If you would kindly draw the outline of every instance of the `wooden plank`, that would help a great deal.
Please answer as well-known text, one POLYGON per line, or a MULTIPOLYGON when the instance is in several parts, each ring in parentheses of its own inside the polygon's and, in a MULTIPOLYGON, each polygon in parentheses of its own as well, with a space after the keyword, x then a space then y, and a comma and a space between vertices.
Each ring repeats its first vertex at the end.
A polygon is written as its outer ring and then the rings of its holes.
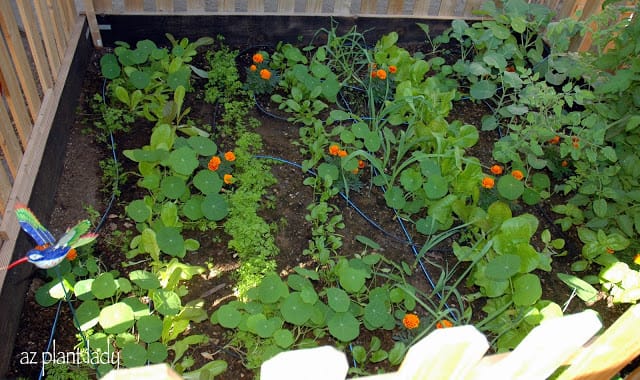
POLYGON ((125 12, 140 12, 144 11, 144 0, 124 0, 124 6, 125 12))
POLYGON ((4 215, 6 211, 6 206, 11 192, 12 184, 12 179, 0 161, 0 215, 4 215))
POLYGON ((222 12, 231 12, 235 11, 235 0, 219 0, 219 11, 222 12))
POLYGON ((485 1, 483 0, 467 0, 465 6, 463 13, 463 16, 473 16, 473 11, 478 10, 485 1))
POLYGON ((8 48, 16 70, 18 79, 21 85, 22 91, 26 100, 32 120, 35 120, 41 103, 33 73, 31 70, 31 65, 27 56, 13 10, 9 2, 2 1, 0 4, 0 24, 4 38, 8 48))
POLYGON ((247 9, 249 13, 255 12, 259 13, 263 13, 265 9, 264 1, 262 0, 248 0, 248 5, 247 9))
POLYGON ((204 0, 187 0, 187 11, 194 11, 201 12, 205 11, 205 7, 204 0))
POLYGON ((481 363, 474 371, 472 379, 504 378, 509 379, 543 379, 547 378, 601 329, 602 325, 596 312, 592 310, 586 310, 582 312, 546 321, 533 329, 514 350, 492 365, 485 365, 481 363))
POLYGON ((278 0, 277 3, 277 12, 280 13, 294 13, 295 9, 295 0, 278 0))
POLYGON ((460 4, 464 2, 463 0, 448 0, 446 1, 442 1, 440 7, 438 15, 441 16, 456 16, 457 14, 457 9, 460 4))
POLYGON ((403 14, 404 6, 404 1, 402 0, 388 0, 387 13, 389 15, 393 14, 394 15, 401 15, 403 14))
POLYGON ((36 0, 34 2, 35 12, 37 16, 38 24, 40 29, 49 63, 51 70, 54 75, 59 70, 61 57, 56 45, 53 29, 49 19, 47 6, 44 0, 36 0))
POLYGON ((112 370, 101 379, 106 380, 120 380, 143 379, 166 380, 178 380, 183 379, 177 373, 166 364, 157 364, 134 368, 112 370))
POLYGON ((31 52, 31 56, 37 72, 41 88, 45 90, 53 86, 53 80, 50 67, 48 61, 42 42, 41 36, 37 26, 36 18, 31 4, 23 1, 17 1, 16 5, 20 14, 24 27, 24 29, 31 52))
POLYGON ((322 7, 323 3, 322 0, 307 0, 305 10, 305 12, 310 13, 321 13, 322 11, 322 7))
POLYGON ((66 39, 70 38, 78 13, 77 9, 76 9, 74 0, 63 0, 63 13, 65 18, 66 34, 66 39))
POLYGON ((351 13, 351 0, 335 0, 333 13, 336 15, 343 16, 352 14, 351 13))
POLYGON ((64 28, 63 24, 61 23, 62 17, 60 10, 59 4, 57 0, 47 0, 47 6, 49 17, 49 22, 52 26, 53 31, 59 56, 61 57, 64 56, 67 44, 67 39, 65 35, 64 28))
POLYGON ((640 303, 631 307, 603 333, 599 336, 573 360, 572 365, 558 377, 558 380, 578 379, 583 380, 589 380, 610 379, 632 360, 640 354, 640 340, 637 335, 638 327, 640 323, 640 303))
POLYGON ((443 329, 435 330, 411 347, 408 351, 398 371, 398 379, 466 379, 470 372, 488 350, 489 345, 484 335, 472 326, 466 325, 443 329))
POLYGON ((3 101, 0 101, 0 145, 8 167, 13 177, 17 175, 19 165, 22 158, 23 151, 18 138, 14 130, 6 108, 3 101))
POLYGON ((3 90, 4 96, 12 115, 14 124, 20 138, 21 143, 26 146, 32 127, 32 121, 29 116, 29 111, 22 94, 16 72, 11 61, 9 52, 3 38, 0 41, 0 66, 2 69, 2 74, 5 88, 3 90))
POLYGON ((156 11, 163 12, 173 12, 174 8, 174 4, 173 0, 156 0, 156 11))
POLYGON ((96 17, 96 13, 93 4, 93 0, 84 0, 84 6, 87 19, 94 46, 94 47, 98 48, 102 48, 103 46, 101 34, 99 28, 96 17))
POLYGON ((413 15, 422 16, 430 15, 429 14, 430 7, 431 5, 431 1, 429 0, 415 0, 413 10, 413 15))
POLYGON ((377 0, 361 0, 360 13, 363 14, 376 14, 377 12, 377 0))
POLYGON ((92 9, 94 9, 96 13, 100 14, 105 13, 112 13, 113 11, 113 0, 93 0, 92 3, 93 1, 92 9))

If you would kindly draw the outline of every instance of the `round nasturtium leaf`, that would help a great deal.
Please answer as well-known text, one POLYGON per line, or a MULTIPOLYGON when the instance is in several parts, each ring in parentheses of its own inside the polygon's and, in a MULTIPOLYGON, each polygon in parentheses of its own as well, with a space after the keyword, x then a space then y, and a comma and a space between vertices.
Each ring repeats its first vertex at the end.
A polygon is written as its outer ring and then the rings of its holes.
POLYGON ((214 156, 217 152, 217 145, 211 139, 201 136, 193 136, 188 139, 188 145, 198 154, 202 156, 214 156))
POLYGON ((400 175, 400 182, 406 191, 412 192, 418 190, 422 185, 424 181, 423 177, 418 170, 409 168, 402 171, 400 175))
POLYGON ((230 329, 237 327, 240 323, 242 319, 242 315, 234 304, 225 304, 218 309, 215 313, 219 324, 223 327, 230 329))
POLYGON ((149 309, 149 305, 143 303, 136 297, 127 297, 129 298, 122 299, 121 303, 122 302, 130 306, 133 312, 136 319, 138 319, 144 316, 150 315, 151 311, 149 309))
POLYGON ((423 188, 426 194, 429 199, 439 199, 446 195, 448 191, 449 183, 445 178, 437 174, 435 174, 428 177, 426 182, 424 183, 423 188))
POLYGON ((193 196, 188 200, 186 201, 182 208, 183 214, 188 218, 193 221, 201 219, 204 216, 202 210, 202 205, 203 197, 199 196, 193 196))
POLYGON ((168 350, 166 345, 160 342, 151 342, 147 347, 147 357, 150 362, 155 364, 164 362, 168 356, 168 350))
POLYGON ((120 353, 120 357, 124 365, 129 368, 138 367, 145 365, 147 360, 147 353, 144 347, 136 343, 129 343, 123 346, 120 353))
POLYGON ((109 53, 102 56, 100 60, 101 73, 105 78, 110 79, 114 79, 119 77, 121 72, 120 66, 116 57, 114 54, 109 53))
POLYGON ((132 218, 135 222, 140 223, 144 222, 150 217, 152 212, 150 207, 146 203, 144 200, 139 199, 131 202, 125 208, 127 215, 132 218))
POLYGON ((76 316, 77 324, 75 320, 74 322, 81 331, 86 331, 93 327, 98 323, 98 319, 100 314, 100 308, 97 302, 92 300, 90 300, 82 303, 76 310, 76 316))
POLYGON ((161 227, 156 233, 156 237, 159 248, 164 252, 172 256, 183 257, 185 253, 184 239, 182 235, 177 228, 171 227, 161 227))
POLYGON ((514 254, 506 254, 494 258, 487 263, 485 269, 485 274, 488 279, 500 281, 508 279, 519 272, 521 263, 520 257, 514 254))
POLYGON ((129 75, 129 80, 134 87, 141 90, 147 87, 151 83, 151 79, 150 75, 146 72, 138 70, 133 70, 129 75))
POLYGON ((91 291, 91 287, 94 280, 92 277, 88 279, 80 280, 75 284, 74 288, 74 292, 77 298, 84 301, 89 300, 95 298, 91 291))
POLYGON ((91 290, 94 295, 97 299, 105 299, 113 296, 116 292, 117 288, 117 284, 113 276, 110 272, 105 272, 96 277, 91 286, 91 290))
POLYGON ((360 323, 351 313, 345 312, 340 313, 336 313, 332 316, 331 316, 327 322, 330 334, 342 342, 348 342, 353 340, 358 337, 359 333, 360 323))
POLYGON ((217 173, 207 169, 203 169, 198 172, 194 177, 193 182, 195 187, 199 190, 205 195, 219 193, 223 185, 223 181, 217 173))
POLYGON ((258 287, 258 294, 259 300, 266 304, 272 304, 276 302, 281 298, 286 297, 288 293, 288 287, 276 273, 268 273, 261 281, 258 287))
POLYGON ((486 99, 490 98, 495 95, 497 87, 495 83, 491 81, 487 80, 482 80, 475 83, 471 86, 470 91, 470 95, 474 98, 478 100, 486 99))
POLYGON ((294 337, 290 330, 284 329, 278 329, 273 333, 273 337, 275 344, 282 348, 289 348, 294 342, 294 337))
POLYGON ((523 182, 516 179, 512 176, 508 175, 503 175, 505 176, 501 176, 497 183, 497 189, 500 195, 501 196, 509 200, 515 200, 523 194, 525 188, 523 182))
POLYGON ((374 299, 365 306, 364 311, 364 318, 366 322, 370 324, 374 328, 379 328, 383 326, 390 316, 389 311, 383 300, 379 299, 374 299))
POLYGON ((196 168, 198 167, 199 163, 195 151, 189 147, 183 146, 171 152, 168 159, 168 164, 176 173, 184 175, 191 175, 196 168))
POLYGON ((349 296, 344 290, 337 288, 332 287, 326 290, 327 294, 328 305, 336 312, 346 312, 349 308, 351 301, 349 296))
POLYGON ((347 265, 343 265, 339 270, 339 282, 343 289, 351 293, 355 293, 360 292, 363 288, 366 281, 367 276, 366 272, 360 269, 353 268, 347 265))
POLYGON ((162 334, 163 323, 161 319, 156 315, 148 315, 139 318, 136 324, 139 336, 142 341, 146 343, 150 343, 159 340, 162 334))
POLYGON ((203 214, 207 219, 215 221, 219 221, 223 219, 227 216, 228 212, 228 206, 227 202, 223 196, 219 194, 208 194, 204 199, 202 203, 202 210, 203 214))
POLYGON ((155 274, 144 270, 135 270, 130 273, 129 277, 132 282, 141 288, 147 290, 156 289, 160 287, 160 282, 155 274))
POLYGON ((320 178, 324 178, 328 177, 330 178, 334 181, 338 179, 339 177, 339 170, 337 166, 332 164, 327 163, 323 163, 319 165, 318 170, 318 175, 320 178))
POLYGON ((529 273, 518 276, 513 282, 514 291, 513 296, 514 304, 520 306, 528 306, 532 305, 538 301, 542 294, 542 290, 540 280, 535 274, 529 273))
POLYGON ((160 184, 160 188, 163 195, 170 199, 178 199, 184 194, 187 189, 185 180, 177 176, 168 176, 163 178, 160 184))
POLYGON ((404 197, 404 193, 400 187, 394 185, 388 189, 385 193, 384 197, 388 206, 395 209, 401 209, 406 205, 406 200, 404 197))
POLYGON ((314 310, 313 306, 304 302, 298 292, 295 292, 288 295, 281 305, 280 310, 285 321, 297 325, 302 325, 308 321, 314 310))
POLYGON ((115 334, 123 332, 132 327, 135 321, 134 313, 130 306, 123 302, 119 302, 103 308, 100 313, 99 318, 99 323, 106 333, 115 334))

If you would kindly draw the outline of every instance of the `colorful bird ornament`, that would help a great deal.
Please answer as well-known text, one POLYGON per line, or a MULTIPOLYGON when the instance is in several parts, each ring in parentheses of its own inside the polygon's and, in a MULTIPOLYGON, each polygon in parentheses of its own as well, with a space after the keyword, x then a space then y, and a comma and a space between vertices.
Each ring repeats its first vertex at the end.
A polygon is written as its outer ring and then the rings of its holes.
POLYGON ((15 210, 17 219, 23 231, 30 235, 36 243, 36 247, 27 252, 26 256, 13 262, 4 269, 9 270, 22 263, 29 262, 42 269, 47 269, 52 268, 59 264, 67 257, 74 258, 76 253, 75 248, 85 245, 95 240, 98 235, 94 233, 87 232, 92 224, 87 220, 82 220, 73 227, 68 229, 62 237, 56 242, 52 234, 42 225, 34 214, 23 204, 17 204, 15 210))

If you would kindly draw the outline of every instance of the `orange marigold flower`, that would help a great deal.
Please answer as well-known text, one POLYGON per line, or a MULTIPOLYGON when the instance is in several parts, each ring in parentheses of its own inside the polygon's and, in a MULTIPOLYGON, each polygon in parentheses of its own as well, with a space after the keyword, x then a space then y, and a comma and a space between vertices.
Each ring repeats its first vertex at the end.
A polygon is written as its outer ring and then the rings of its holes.
POLYGON ((257 53, 253 55, 252 59, 254 63, 259 64, 263 62, 264 60, 264 58, 262 54, 261 53, 257 53))
POLYGON ((606 250, 607 253, 610 254, 614 254, 615 252, 615 250, 609 247, 607 247, 606 250))
POLYGON ((265 80, 269 80, 271 77, 271 72, 267 69, 264 69, 260 70, 260 77, 265 80))
POLYGON ((572 144, 574 148, 577 148, 575 149, 579 148, 580 145, 578 141, 574 141, 572 144))
POLYGON ((371 76, 372 78, 376 78, 377 76, 377 70, 376 72, 375 70, 371 72, 371 76))
POLYGON ((524 177, 522 171, 518 170, 514 170, 511 174, 514 178, 518 180, 522 180, 524 177))
POLYGON ((489 177, 484 177, 482 181, 482 187, 489 189, 493 188, 495 184, 495 182, 493 178, 489 177))
POLYGON ((453 323, 446 319, 444 319, 436 323, 436 327, 437 329, 448 328, 453 327, 453 323))
POLYGON ((254 64, 249 67, 250 71, 255 72, 257 70, 257 66, 254 64))
POLYGON ((547 141, 551 144, 558 144, 560 141, 560 136, 556 135, 554 137, 547 141))
POLYGON ((363 169, 366 165, 366 164, 363 160, 359 160, 358 163, 358 167, 359 169, 363 169))
POLYGON ((339 150, 337 153, 338 156, 341 157, 346 157, 347 155, 347 151, 345 150, 339 150))
POLYGON ((75 260, 77 257, 77 251, 73 248, 71 248, 68 253, 67 252, 66 258, 71 261, 75 260))
POLYGON ((219 166, 221 163, 221 159, 217 156, 213 156, 210 160, 208 164, 208 169, 212 171, 214 171, 218 170, 219 166))
POLYGON ((499 165, 493 165, 490 169, 491 173, 495 175, 499 175, 503 173, 503 167, 499 165))
POLYGON ((419 317, 415 314, 409 313, 404 316, 404 317, 402 321, 404 326, 408 329, 414 329, 418 327, 419 327, 420 321, 419 317))
POLYGON ((567 167, 568 166, 568 162, 567 160, 563 160, 561 163, 562 168, 563 167, 567 167))
POLYGON ((223 180, 225 184, 232 184, 233 182, 233 176, 230 174, 226 174, 223 176, 223 180))
POLYGON ((355 174, 353 175, 358 174, 359 170, 360 169, 356 168, 352 170, 352 173, 355 174))
POLYGON ((376 75, 378 79, 385 80, 387 76, 387 75, 386 71, 382 69, 380 69, 376 71, 376 75))
POLYGON ((393 65, 390 65, 388 69, 391 74, 395 74, 397 71, 397 67, 393 65))
POLYGON ((225 160, 231 162, 235 161, 236 157, 233 151, 229 151, 224 154, 224 156, 225 160))
POLYGON ((330 155, 337 156, 340 150, 339 146, 334 144, 335 145, 330 145, 328 150, 330 155))
POLYGON ((640 265, 640 253, 637 253, 635 257, 634 258, 634 263, 640 265))

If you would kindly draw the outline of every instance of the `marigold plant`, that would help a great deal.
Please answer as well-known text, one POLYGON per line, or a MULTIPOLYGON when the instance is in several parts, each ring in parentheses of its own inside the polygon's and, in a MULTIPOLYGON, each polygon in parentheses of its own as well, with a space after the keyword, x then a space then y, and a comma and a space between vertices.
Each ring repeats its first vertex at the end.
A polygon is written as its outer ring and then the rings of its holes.
POLYGON ((484 177, 482 181, 482 187, 486 188, 487 189, 491 189, 494 187, 495 183, 494 179, 490 177, 484 177))
POLYGON ((522 171, 518 170, 514 170, 511 174, 514 178, 518 180, 522 180, 524 177, 522 171))
POLYGON ((231 162, 235 161, 236 157, 233 151, 229 151, 224 154, 224 156, 225 160, 231 162))
POLYGON ((358 168, 361 169, 365 168, 366 164, 363 160, 358 160, 358 168))
POLYGON ((491 173, 495 175, 499 175, 503 173, 503 167, 500 165, 493 165, 490 169, 491 173))
POLYGON ((376 75, 378 79, 385 80, 387 77, 387 72, 385 70, 381 69, 380 69, 376 71, 376 75))
POLYGON ((264 69, 260 70, 260 77, 265 80, 269 80, 271 77, 271 72, 267 69, 264 69))
POLYGON ((257 66, 254 64, 249 67, 250 71, 255 72, 257 70, 257 66))
POLYGON ((233 176, 230 174, 226 174, 223 176, 223 180, 225 184, 232 184, 233 182, 233 176))
POLYGON ((210 160, 208 164, 208 169, 212 171, 217 171, 221 163, 221 159, 217 156, 213 156, 210 160))
POLYGON ((450 321, 446 319, 444 319, 436 323, 436 327, 437 329, 448 328, 453 327, 453 323, 450 321))
POLYGON ((395 74, 397 71, 397 67, 393 65, 390 65, 388 69, 391 74, 395 74))
POLYGON ((418 327, 419 327, 420 321, 419 317, 415 314, 411 313, 407 313, 404 317, 402 321, 403 325, 408 329, 414 329, 418 327))
POLYGON ((345 150, 339 150, 337 153, 338 156, 341 157, 346 157, 347 155, 347 151, 345 150))
POLYGON ((253 62, 257 64, 259 64, 263 62, 264 60, 264 58, 262 54, 260 53, 255 53, 252 58, 253 62))
POLYGON ((334 144, 335 145, 330 145, 328 150, 330 155, 336 156, 340 150, 339 146, 334 144))
POLYGON ((558 144, 560 141, 560 136, 556 135, 553 138, 548 141, 551 144, 558 144))

